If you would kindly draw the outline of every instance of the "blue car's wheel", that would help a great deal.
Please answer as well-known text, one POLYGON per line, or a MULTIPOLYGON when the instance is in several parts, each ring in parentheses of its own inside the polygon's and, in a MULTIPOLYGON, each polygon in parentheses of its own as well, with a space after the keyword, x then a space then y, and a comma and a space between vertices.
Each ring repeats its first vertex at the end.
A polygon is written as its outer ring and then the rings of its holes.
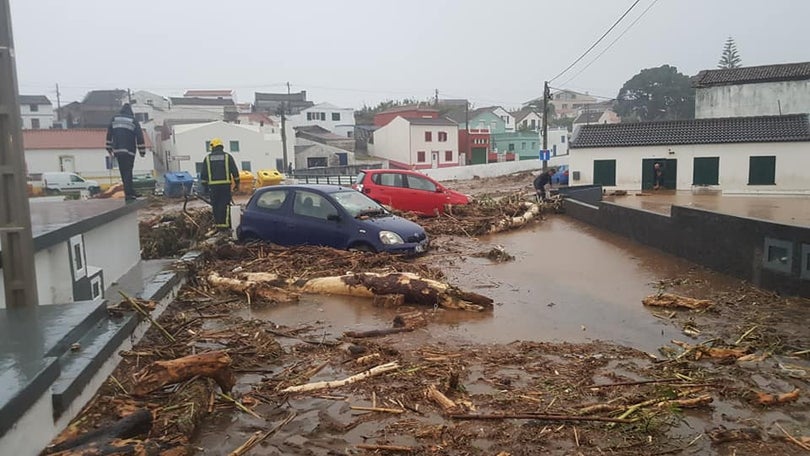
POLYGON ((376 253, 376 251, 373 246, 370 245, 366 243, 360 242, 361 243, 356 243, 350 246, 348 250, 351 251, 358 251, 370 253, 376 253))

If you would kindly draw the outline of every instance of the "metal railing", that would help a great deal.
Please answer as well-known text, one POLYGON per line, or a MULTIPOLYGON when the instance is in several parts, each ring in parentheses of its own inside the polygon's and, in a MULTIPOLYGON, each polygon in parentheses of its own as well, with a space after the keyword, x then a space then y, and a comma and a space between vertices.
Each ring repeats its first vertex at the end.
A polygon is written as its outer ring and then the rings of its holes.
POLYGON ((351 186, 356 180, 356 175, 300 175, 295 172, 294 178, 298 183, 313 184, 323 184, 334 185, 351 186))

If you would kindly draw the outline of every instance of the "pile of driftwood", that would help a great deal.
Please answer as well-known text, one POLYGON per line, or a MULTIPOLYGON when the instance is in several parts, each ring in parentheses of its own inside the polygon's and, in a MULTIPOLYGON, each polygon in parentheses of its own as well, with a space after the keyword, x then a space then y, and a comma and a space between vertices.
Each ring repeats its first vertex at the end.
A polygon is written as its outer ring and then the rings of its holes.
POLYGON ((143 259, 167 258, 176 256, 183 253, 200 241, 204 239, 213 227, 213 218, 210 210, 204 209, 188 210, 188 213, 178 212, 167 213, 139 223, 139 233, 143 259))

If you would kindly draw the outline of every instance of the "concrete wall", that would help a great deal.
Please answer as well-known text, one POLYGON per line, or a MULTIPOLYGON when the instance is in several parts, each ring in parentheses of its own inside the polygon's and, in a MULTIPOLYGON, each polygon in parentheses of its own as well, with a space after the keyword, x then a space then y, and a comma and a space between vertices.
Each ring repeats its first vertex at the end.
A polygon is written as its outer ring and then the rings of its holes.
POLYGON ((97 227, 84 234, 84 241, 87 265, 98 267, 103 270, 105 286, 109 286, 112 282, 116 281, 136 265, 140 260, 140 246, 138 220, 138 212, 131 212, 108 223, 97 227), (115 246, 115 255, 110 254, 110 246, 115 246))
POLYGON ((804 246, 810 247, 810 227, 791 226, 759 220, 731 216, 704 210, 677 206, 673 206, 670 217, 664 215, 605 202, 590 204, 568 199, 565 204, 566 214, 595 226, 627 237, 641 243, 687 259, 722 273, 750 281, 754 285, 792 295, 810 297, 810 279, 800 277, 802 260, 801 253, 804 246), (764 266, 766 238, 785 242, 792 246, 791 272, 778 272, 764 266))
POLYGON ((49 129, 53 127, 54 119, 54 111, 52 105, 45 105, 41 104, 35 105, 37 110, 32 112, 31 107, 33 105, 21 104, 20 108, 22 120, 22 129, 33 129, 32 119, 39 119, 39 129, 49 129))
POLYGON ((542 162, 538 160, 527 160, 523 161, 502 162, 486 164, 450 167, 435 169, 427 169, 420 171, 438 181, 457 180, 462 180, 471 179, 477 176, 482 178, 491 177, 495 177, 519 172, 532 171, 542 169, 542 162))
POLYGON ((582 148, 572 149, 570 155, 571 172, 580 171, 580 181, 572 181, 571 184, 593 184, 593 160, 616 159, 616 188, 628 190, 640 190, 642 186, 642 160, 655 158, 670 159, 677 159, 677 190, 688 190, 692 188, 694 157, 720 157, 718 188, 727 193, 805 193, 810 191, 810 181, 807 177, 807 162, 810 151, 810 142, 786 142, 784 143, 757 143, 656 146, 599 148, 582 148), (776 156, 776 185, 748 186, 749 160, 750 156, 776 156))
POLYGON ((417 159, 415 154, 411 155, 410 140, 410 125, 408 121, 400 117, 396 117, 386 125, 373 132, 373 144, 368 145, 369 154, 373 156, 408 164, 417 159))
MULTIPOLYGON (((95 180, 101 183, 110 183, 110 175, 112 175, 112 182, 120 182, 120 175, 117 168, 111 171, 106 169, 106 161, 107 153, 102 143, 98 149, 70 149, 56 150, 38 149, 24 151, 29 174, 37 174, 45 172, 74 172, 87 179, 95 180), (60 168, 60 157, 72 157, 74 170, 60 168)), ((145 158, 136 155, 134 174, 150 174, 155 167, 149 152, 145 158)))
POLYGON ((440 126, 428 125, 410 125, 410 140, 412 161, 406 164, 415 165, 416 168, 426 168, 439 167, 458 166, 458 127, 455 125, 440 126), (447 133, 447 141, 438 141, 439 132, 447 133), (425 161, 419 162, 418 160, 419 150, 424 152, 425 161), (431 141, 425 141, 425 132, 431 132, 431 141), (438 163, 433 163, 433 155, 436 152, 438 156, 438 163), (448 150, 450 153, 450 159, 445 155, 448 150))
POLYGON ((226 152, 231 152, 241 171, 243 161, 250 161, 252 170, 276 168, 276 159, 283 158, 282 145, 279 135, 274 135, 261 132, 258 126, 240 125, 220 121, 204 124, 180 125, 174 126, 172 137, 163 144, 164 150, 168 152, 170 158, 175 157, 189 156, 191 160, 172 160, 171 167, 174 171, 187 171, 193 176, 197 176, 196 163, 202 163, 208 152, 206 148, 206 142, 214 138, 220 138, 223 142, 226 152), (239 151, 233 153, 230 149, 230 141, 239 141, 239 151))
POLYGON ((742 117, 748 116, 810 113, 810 80, 790 81, 719 86, 696 89, 695 112, 696 118, 742 117))

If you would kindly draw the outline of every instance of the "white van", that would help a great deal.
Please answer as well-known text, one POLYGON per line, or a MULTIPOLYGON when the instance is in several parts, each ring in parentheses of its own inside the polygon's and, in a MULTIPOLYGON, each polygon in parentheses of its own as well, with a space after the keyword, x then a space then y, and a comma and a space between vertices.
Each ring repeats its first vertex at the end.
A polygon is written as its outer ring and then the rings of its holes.
POLYGON ((78 192, 82 190, 87 190, 92 195, 98 193, 100 189, 98 182, 93 180, 86 180, 77 174, 68 172, 46 172, 42 174, 42 182, 43 190, 47 193, 78 192))

